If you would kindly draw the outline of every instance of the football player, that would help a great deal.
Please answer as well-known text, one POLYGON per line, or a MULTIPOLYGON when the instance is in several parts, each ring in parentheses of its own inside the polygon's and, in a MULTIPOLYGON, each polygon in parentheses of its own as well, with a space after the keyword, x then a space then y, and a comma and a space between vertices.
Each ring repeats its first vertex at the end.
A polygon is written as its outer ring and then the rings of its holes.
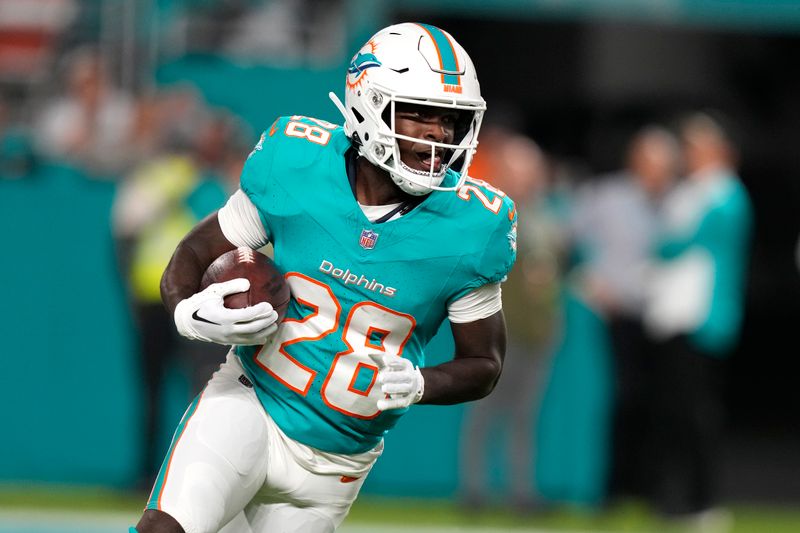
POLYGON ((342 522, 383 447, 383 438, 412 404, 451 404, 478 399, 490 393, 500 376, 505 348, 505 328, 499 288, 515 259, 516 217, 513 202, 498 189, 466 177, 485 109, 473 63, 462 47, 445 31, 427 24, 403 23, 380 30, 358 51, 348 69, 344 105, 330 93, 345 118, 344 127, 304 116, 280 117, 266 130, 246 162, 238 190, 221 210, 198 224, 179 245, 162 279, 162 296, 181 334, 191 339, 235 345, 228 358, 181 420, 136 532, 216 532, 234 518, 256 532, 329 532, 342 522), (267 302, 243 309, 225 309, 223 296, 249 289, 245 278, 218 284, 196 293, 205 268, 219 255, 238 246, 261 247, 270 242, 294 297, 279 328, 276 313, 267 302), (455 347, 453 360, 426 368, 424 348, 446 318, 451 321, 455 347))

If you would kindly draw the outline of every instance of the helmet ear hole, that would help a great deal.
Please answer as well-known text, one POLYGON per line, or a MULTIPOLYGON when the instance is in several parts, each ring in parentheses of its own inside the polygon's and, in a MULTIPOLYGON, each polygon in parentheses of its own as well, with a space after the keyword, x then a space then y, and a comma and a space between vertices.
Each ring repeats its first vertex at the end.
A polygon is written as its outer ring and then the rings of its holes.
POLYGON ((386 126, 391 127, 391 115, 390 117, 391 111, 391 106, 387 106, 384 110, 381 115, 381 119, 382 119, 386 126))
POLYGON ((460 111, 455 125, 454 138, 454 143, 459 144, 474 126, 475 112, 463 111, 460 111))

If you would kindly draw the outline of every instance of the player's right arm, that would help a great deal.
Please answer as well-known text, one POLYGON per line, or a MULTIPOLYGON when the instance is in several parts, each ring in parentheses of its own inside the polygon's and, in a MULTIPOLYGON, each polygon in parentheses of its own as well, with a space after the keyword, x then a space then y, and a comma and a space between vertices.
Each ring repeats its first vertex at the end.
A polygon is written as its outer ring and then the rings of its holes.
POLYGON ((208 266, 220 255, 235 248, 225 237, 219 225, 217 214, 213 213, 196 225, 184 238, 176 249, 162 277, 160 289, 163 302, 169 312, 174 313, 176 307, 180 301, 193 295, 199 287, 202 276, 208 266))
POLYGON ((267 302, 240 309, 229 309, 223 306, 224 295, 248 290, 250 284, 245 278, 212 285, 196 294, 205 270, 218 256, 237 247, 244 246, 257 249, 266 244, 269 239, 266 219, 262 217, 250 198, 265 193, 271 174, 271 161, 275 151, 273 137, 265 132, 247 160, 240 179, 241 188, 231 196, 225 206, 196 225, 179 244, 162 277, 161 290, 163 303, 173 315, 179 333, 185 337, 223 344, 250 345, 263 344, 277 328, 277 314, 267 302))
POLYGON ((192 229, 177 247, 162 277, 161 284, 162 299, 167 309, 173 315, 178 332, 186 338, 221 344, 250 345, 262 344, 277 328, 277 314, 267 302, 240 309, 230 309, 224 306, 224 296, 249 290, 249 280, 240 278, 212 285, 197 293, 203 274, 209 265, 220 255, 236 247, 225 236, 220 226, 217 212, 207 217, 192 229))

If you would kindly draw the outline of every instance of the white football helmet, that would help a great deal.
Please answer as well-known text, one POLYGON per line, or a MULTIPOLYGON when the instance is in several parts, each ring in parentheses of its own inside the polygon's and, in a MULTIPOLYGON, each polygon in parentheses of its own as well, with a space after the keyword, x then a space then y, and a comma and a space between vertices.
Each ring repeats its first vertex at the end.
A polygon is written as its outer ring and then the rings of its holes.
POLYGON ((467 53, 447 32, 428 24, 402 23, 385 28, 374 35, 353 57, 347 72, 345 105, 331 92, 331 98, 345 117, 345 131, 357 147, 360 154, 373 164, 388 171, 393 181, 404 191, 413 195, 423 195, 435 190, 457 190, 466 178, 469 165, 478 143, 477 138, 486 105, 481 95, 475 68, 467 53), (462 111, 452 145, 400 135, 395 130, 395 106, 398 102, 452 109, 462 111), (431 168, 427 171, 412 169, 401 161, 397 138, 430 145, 431 151, 431 168), (463 157, 459 183, 445 187, 441 185, 448 167, 463 157), (437 150, 451 156, 435 172, 434 161, 437 150))

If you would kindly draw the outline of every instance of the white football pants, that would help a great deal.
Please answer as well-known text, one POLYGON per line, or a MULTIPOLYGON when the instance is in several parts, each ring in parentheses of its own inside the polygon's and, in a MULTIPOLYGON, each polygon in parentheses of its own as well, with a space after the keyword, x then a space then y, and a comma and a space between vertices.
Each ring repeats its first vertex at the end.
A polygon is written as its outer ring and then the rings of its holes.
POLYGON ((367 463, 362 462, 358 471, 345 467, 338 469, 328 461, 323 473, 310 470, 307 461, 298 461, 298 452, 307 458, 321 455, 318 451, 291 440, 277 426, 261 405, 237 357, 231 352, 227 360, 186 412, 178 427, 148 502, 147 509, 158 509, 172 516, 187 533, 217 533, 225 526, 224 533, 333 532, 344 520, 379 452, 371 454, 367 463))

